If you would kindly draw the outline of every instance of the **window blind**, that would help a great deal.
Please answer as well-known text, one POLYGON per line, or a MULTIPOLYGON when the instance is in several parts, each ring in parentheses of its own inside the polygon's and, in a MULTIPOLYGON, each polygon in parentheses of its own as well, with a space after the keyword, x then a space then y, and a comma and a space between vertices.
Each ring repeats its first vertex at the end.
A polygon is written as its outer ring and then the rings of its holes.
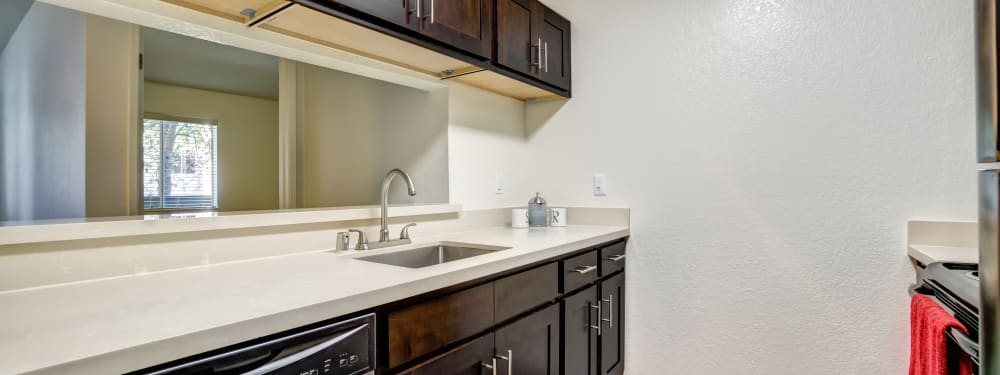
POLYGON ((143 180, 144 210, 168 210, 213 209, 218 207, 218 152, 217 122, 208 120, 184 119, 166 116, 146 114, 144 121, 142 138, 143 150, 143 180))

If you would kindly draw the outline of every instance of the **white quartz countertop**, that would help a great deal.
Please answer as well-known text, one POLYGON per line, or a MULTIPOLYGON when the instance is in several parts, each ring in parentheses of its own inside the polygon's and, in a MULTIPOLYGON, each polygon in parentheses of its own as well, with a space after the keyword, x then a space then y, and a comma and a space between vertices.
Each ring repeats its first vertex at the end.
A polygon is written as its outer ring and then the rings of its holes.
POLYGON ((910 245, 908 248, 908 255, 912 258, 926 265, 935 262, 964 263, 978 263, 979 254, 977 248, 971 247, 939 246, 925 245, 910 245))
POLYGON ((400 250, 438 241, 448 241, 507 247, 511 249, 420 269, 411 269, 351 259, 357 256, 399 251, 395 248, 365 252, 313 252, 68 284, 0 293, 0 373, 46 373, 103 374, 127 372, 358 311, 539 261, 626 236, 630 232, 625 226, 569 226, 561 228, 515 229, 500 227, 421 238, 400 250))

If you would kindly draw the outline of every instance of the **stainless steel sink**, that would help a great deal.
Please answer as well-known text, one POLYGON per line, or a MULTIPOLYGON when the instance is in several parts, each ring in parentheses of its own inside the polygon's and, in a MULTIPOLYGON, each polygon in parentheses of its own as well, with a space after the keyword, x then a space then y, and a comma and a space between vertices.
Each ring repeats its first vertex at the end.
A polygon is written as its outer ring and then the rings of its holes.
POLYGON ((389 253, 355 258, 355 259, 378 263, 411 268, 421 268, 496 252, 508 249, 508 247, 453 243, 438 243, 429 246, 389 253))

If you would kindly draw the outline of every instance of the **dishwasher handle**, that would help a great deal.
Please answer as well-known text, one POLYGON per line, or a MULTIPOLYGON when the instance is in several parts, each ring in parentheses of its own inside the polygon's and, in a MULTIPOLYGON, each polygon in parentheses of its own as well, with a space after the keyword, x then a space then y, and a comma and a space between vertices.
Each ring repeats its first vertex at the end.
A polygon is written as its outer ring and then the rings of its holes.
POLYGON ((946 335, 966 354, 970 357, 975 364, 979 366, 980 360, 980 352, 981 348, 977 341, 972 339, 967 335, 954 327, 952 327, 946 330, 946 335))
POLYGON ((280 369, 297 363, 309 357, 341 342, 347 339, 355 334, 364 330, 368 329, 368 323, 364 324, 314 346, 301 350, 291 355, 282 358, 276 361, 271 362, 252 370, 245 372, 244 375, 262 375, 270 373, 280 369))

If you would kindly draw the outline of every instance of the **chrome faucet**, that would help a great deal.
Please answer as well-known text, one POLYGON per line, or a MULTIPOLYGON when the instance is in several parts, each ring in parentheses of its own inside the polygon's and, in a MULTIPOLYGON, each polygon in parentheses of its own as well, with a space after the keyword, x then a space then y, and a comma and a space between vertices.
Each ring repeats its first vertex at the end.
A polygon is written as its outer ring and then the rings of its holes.
POLYGON ((411 177, 404 171, 398 168, 389 171, 383 181, 381 191, 381 221, 379 241, 381 243, 389 242, 388 217, 388 197, 391 184, 395 177, 399 176, 407 183, 408 194, 415 197, 416 193, 411 177))
POLYGON ((381 219, 379 241, 376 243, 369 243, 363 230, 351 229, 347 232, 342 232, 338 234, 338 250, 345 250, 349 247, 350 237, 350 233, 358 233, 358 240, 354 250, 369 250, 398 245, 408 244, 412 242, 408 229, 417 225, 416 223, 411 223, 404 226, 401 231, 400 238, 392 241, 389 236, 388 225, 388 196, 390 185, 394 178, 398 176, 404 179, 407 185, 409 196, 415 196, 416 192, 410 176, 404 171, 400 169, 392 169, 386 176, 383 181, 381 191, 381 219))

